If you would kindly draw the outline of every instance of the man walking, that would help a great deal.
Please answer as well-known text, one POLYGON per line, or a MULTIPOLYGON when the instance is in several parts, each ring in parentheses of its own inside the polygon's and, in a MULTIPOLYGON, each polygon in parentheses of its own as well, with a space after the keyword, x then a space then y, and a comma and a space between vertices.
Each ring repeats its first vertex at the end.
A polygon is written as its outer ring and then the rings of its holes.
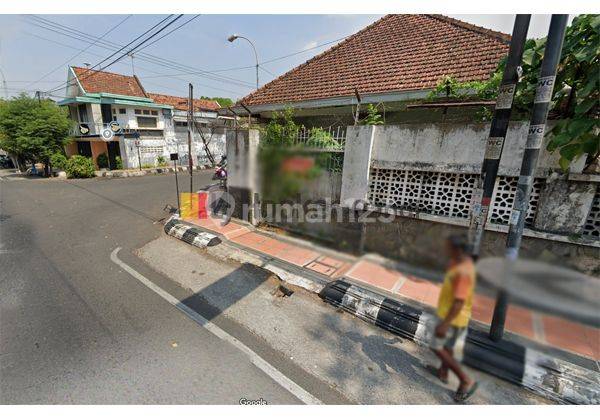
POLYGON ((468 252, 468 241, 465 235, 453 235, 446 240, 446 250, 450 258, 450 263, 444 279, 438 302, 437 311, 438 321, 431 339, 430 346, 432 350, 441 361, 441 366, 437 368, 428 365, 428 369, 444 383, 448 383, 448 370, 454 372, 460 380, 460 384, 454 396, 456 402, 465 401, 474 394, 478 385, 474 380, 467 375, 453 354, 454 348, 457 343, 464 343, 471 312, 476 279, 474 262, 468 252))

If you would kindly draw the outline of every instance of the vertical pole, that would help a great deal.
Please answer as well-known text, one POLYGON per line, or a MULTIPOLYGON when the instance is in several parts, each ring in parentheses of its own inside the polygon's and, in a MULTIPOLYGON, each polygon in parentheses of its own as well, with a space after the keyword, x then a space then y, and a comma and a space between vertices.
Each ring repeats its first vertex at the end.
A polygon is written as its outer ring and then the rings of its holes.
POLYGON ((192 145, 192 139, 193 109, 193 87, 191 83, 189 83, 188 111, 188 155, 189 157, 188 162, 189 166, 190 186, 190 193, 194 192, 193 191, 193 168, 192 145))
POLYGON ((354 117, 354 124, 355 126, 359 124, 358 123, 360 113, 361 97, 357 88, 355 88, 355 96, 357 100, 357 105, 354 117))
POLYGON ((257 60, 256 67, 256 88, 258 91, 259 87, 259 64, 257 60))
POLYGON ((175 180, 176 184, 177 202, 177 208, 180 215, 181 215, 180 203, 179 190, 178 183, 177 164, 177 160, 174 160, 175 180))
POLYGON ((520 68, 525 43, 531 15, 516 15, 509 51, 497 99, 486 147, 481 173, 473 192, 470 215, 469 240, 473 257, 477 259, 479 255, 481 243, 497 175, 504 142, 512 109, 513 98, 519 78, 520 68))
POLYGON ((532 112, 516 193, 510 218, 505 253, 506 262, 508 267, 504 286, 499 292, 497 298, 490 330, 490 338, 495 341, 501 340, 503 334, 509 297, 506 285, 512 280, 512 267, 518 256, 528 207, 529 199, 534 179, 534 174, 543 140, 548 113, 551 101, 567 23, 568 15, 552 15, 547 40, 536 89, 532 112))
POLYGON ((136 143, 138 158, 139 168, 140 172, 142 169, 141 156, 140 151, 140 147, 139 142, 137 145, 136 143))

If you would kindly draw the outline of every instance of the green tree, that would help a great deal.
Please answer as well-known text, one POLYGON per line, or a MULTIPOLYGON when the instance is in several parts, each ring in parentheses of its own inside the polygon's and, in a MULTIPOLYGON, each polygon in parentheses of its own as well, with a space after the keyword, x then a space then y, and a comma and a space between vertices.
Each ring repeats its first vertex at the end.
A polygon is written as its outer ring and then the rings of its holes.
POLYGON ((234 101, 232 99, 224 97, 213 97, 201 96, 200 99, 213 100, 217 102, 221 107, 227 107, 233 105, 234 101))
POLYGON ((39 101, 22 94, 10 100, 0 103, 0 148, 16 156, 22 170, 26 161, 39 162, 46 164, 46 174, 48 174, 51 156, 55 153, 63 151, 66 144, 70 142, 69 133, 70 123, 66 110, 59 108, 53 101, 47 100, 39 101))

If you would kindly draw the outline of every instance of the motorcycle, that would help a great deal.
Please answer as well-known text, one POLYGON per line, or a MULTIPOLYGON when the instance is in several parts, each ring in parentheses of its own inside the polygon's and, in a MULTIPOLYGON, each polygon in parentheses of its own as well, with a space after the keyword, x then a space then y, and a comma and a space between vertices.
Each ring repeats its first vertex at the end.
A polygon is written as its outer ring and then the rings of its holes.
POLYGON ((226 156, 223 156, 220 162, 216 165, 212 180, 216 180, 220 181, 219 183, 224 186, 226 185, 227 177, 227 163, 226 156))

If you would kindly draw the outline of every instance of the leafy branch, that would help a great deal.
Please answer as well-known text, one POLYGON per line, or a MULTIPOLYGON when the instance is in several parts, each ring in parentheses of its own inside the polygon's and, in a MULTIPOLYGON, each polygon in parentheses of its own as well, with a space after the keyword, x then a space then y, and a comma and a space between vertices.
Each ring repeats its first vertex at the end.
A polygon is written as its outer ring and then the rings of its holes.
MULTIPOLYGON (((551 117, 560 121, 546 134, 551 136, 547 148, 551 152, 558 151, 560 156, 559 163, 563 170, 567 170, 571 162, 586 153, 588 165, 595 163, 600 155, 600 141, 598 137, 600 126, 599 88, 600 80, 600 16, 588 14, 576 17, 566 32, 561 58, 557 72, 551 107, 551 117)), ((518 86, 513 103, 513 113, 518 118, 527 118, 532 107, 538 78, 545 48, 546 38, 526 41, 522 63, 523 77, 518 86)), ((450 75, 440 80, 428 99, 443 97, 457 99, 475 98, 484 99, 496 99, 506 60, 502 60, 490 79, 484 82, 460 82, 450 75)))

